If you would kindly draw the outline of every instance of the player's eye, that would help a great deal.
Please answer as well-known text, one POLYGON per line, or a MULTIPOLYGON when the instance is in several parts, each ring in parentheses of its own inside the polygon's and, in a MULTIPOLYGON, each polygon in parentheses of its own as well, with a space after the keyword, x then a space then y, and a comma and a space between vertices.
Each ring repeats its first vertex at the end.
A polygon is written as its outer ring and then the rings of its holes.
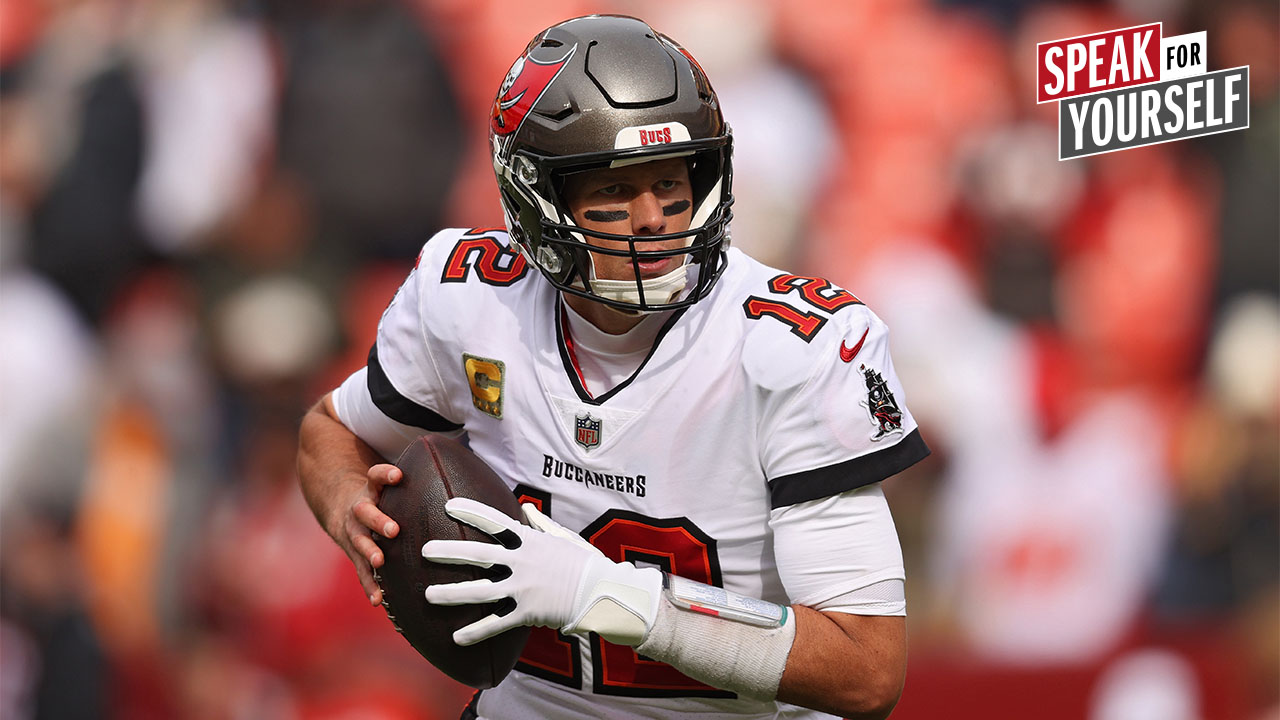
POLYGON ((619 196, 622 192, 622 185, 616 183, 611 185, 603 187, 597 190, 598 194, 606 196, 619 196))
POLYGON ((658 181, 657 186, 660 189, 666 191, 672 190, 679 186, 679 181, 671 179, 666 179, 658 181))

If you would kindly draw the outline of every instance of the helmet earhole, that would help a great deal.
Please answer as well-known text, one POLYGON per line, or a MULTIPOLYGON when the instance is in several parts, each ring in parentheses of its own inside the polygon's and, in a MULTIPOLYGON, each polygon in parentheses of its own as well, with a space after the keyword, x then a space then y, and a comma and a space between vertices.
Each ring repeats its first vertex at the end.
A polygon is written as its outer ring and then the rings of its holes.
POLYGON ((519 154, 515 159, 514 163, 516 172, 520 180, 526 184, 531 185, 537 182, 538 178, 538 170, 529 159, 519 154))
POLYGON ((537 259, 539 264, 548 272, 555 274, 559 273, 563 268, 563 261, 560 255, 551 249, 549 246, 543 245, 537 249, 537 259))

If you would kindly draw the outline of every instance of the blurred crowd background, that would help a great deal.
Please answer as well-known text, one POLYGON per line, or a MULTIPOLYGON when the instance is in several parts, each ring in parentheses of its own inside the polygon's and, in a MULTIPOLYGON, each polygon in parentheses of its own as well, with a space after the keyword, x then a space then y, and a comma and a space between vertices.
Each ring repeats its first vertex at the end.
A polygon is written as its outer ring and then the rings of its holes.
POLYGON ((508 2, 493 0, 0 0, 0 718, 453 719, 470 693, 433 671, 368 604, 346 559, 316 525, 296 488, 296 430, 304 409, 363 362, 379 316, 425 239, 440 227, 502 224, 485 143, 490 105, 508 66, 538 29, 588 11, 639 15, 686 46, 707 69, 736 135, 734 242, 762 260, 847 286, 887 320, 908 399, 935 454, 886 486, 907 557, 911 668, 897 718, 1214 720, 1280 718, 1280 100, 1280 8, 1267 0, 1118 0, 1064 4, 1011 0, 692 0, 508 2), (1209 70, 1250 65, 1251 129, 1059 163, 1055 104, 1034 104, 1034 43, 1159 20, 1166 35, 1207 29, 1209 70))

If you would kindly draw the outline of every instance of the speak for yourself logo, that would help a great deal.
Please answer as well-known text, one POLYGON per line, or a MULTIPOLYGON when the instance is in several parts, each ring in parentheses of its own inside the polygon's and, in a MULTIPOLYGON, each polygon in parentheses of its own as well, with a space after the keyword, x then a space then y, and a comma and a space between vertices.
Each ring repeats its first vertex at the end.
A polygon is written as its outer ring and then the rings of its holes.
POLYGON ((1037 44, 1037 103, 1059 102, 1059 156, 1061 160, 1247 128, 1249 124, 1249 66, 1206 72, 1207 33, 1203 31, 1163 38, 1161 22, 1037 44))

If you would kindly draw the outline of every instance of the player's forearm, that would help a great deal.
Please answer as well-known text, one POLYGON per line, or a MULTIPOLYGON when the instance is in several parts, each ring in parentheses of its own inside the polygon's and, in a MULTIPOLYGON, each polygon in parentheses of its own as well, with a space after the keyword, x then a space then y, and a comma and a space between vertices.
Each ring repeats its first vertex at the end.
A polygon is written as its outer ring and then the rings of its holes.
POLYGON ((802 606, 791 606, 796 614, 797 628, 796 637, 779 685, 777 700, 836 714, 854 720, 880 720, 888 716, 901 695, 905 679, 906 657, 905 617, 858 616, 841 613, 825 613, 802 606))
MULTIPOLYGON (((858 720, 881 720, 889 715, 902 692, 906 655, 904 618, 825 613, 799 605, 783 609, 780 624, 764 625, 731 619, 731 615, 753 604, 748 600, 719 602, 714 592, 689 594, 691 605, 701 605, 697 612, 682 610, 667 596, 661 601, 647 637, 636 649, 641 654, 670 664, 696 680, 758 700, 778 700, 858 720)), ((760 611, 761 620, 771 614, 760 611)))
POLYGON ((302 421, 299 434, 298 470, 302 492, 310 508, 326 531, 335 538, 340 525, 344 502, 359 493, 365 484, 368 468, 382 461, 375 451, 337 420, 333 413, 330 396, 326 396, 306 413, 302 421))

